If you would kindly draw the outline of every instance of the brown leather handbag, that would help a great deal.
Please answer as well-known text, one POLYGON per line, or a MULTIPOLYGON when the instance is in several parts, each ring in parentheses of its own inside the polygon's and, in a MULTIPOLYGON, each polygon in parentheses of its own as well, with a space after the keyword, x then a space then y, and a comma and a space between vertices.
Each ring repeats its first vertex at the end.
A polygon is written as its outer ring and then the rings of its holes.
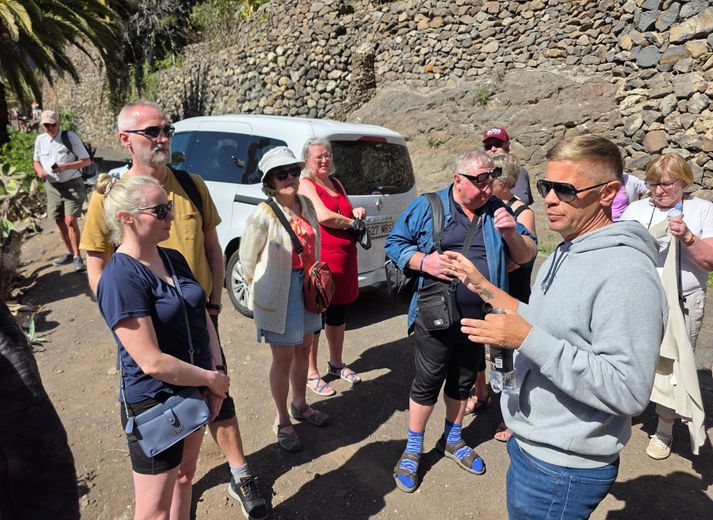
POLYGON ((303 265, 304 275, 303 295, 306 310, 315 313, 323 313, 330 304, 335 291, 335 286, 330 268, 326 263, 309 257, 302 244, 280 208, 272 198, 268 198, 267 202, 289 235, 296 251, 300 257, 303 265))

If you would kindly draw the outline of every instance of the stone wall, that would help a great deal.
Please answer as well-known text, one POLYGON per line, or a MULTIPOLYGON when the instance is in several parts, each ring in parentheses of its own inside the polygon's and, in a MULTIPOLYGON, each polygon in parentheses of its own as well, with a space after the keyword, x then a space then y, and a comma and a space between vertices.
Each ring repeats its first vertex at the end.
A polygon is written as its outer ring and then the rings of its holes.
MULTIPOLYGON (((568 99, 575 115, 555 126, 543 121, 534 140, 520 140, 520 154, 535 171, 541 165, 544 149, 567 128, 577 132, 592 131, 592 120, 607 122, 596 126, 624 148, 628 168, 639 173, 653 153, 679 152, 691 161, 699 188, 713 189, 713 20, 713 9, 708 1, 636 0, 428 1, 325 0, 313 1, 286 0, 265 5, 253 19, 237 27, 231 41, 208 42, 186 48, 183 66, 159 72, 157 101, 175 120, 196 115, 242 112, 355 120, 355 110, 367 105, 376 94, 394 89, 428 95, 443 89, 461 89, 486 97, 492 91, 487 124, 502 124, 517 136, 506 113, 511 104, 501 88, 519 72, 534 71, 565 77, 574 84, 609 84, 606 100, 583 111, 583 107, 602 97, 602 89, 591 98, 568 99)), ((83 81, 79 85, 63 82, 47 92, 44 106, 78 111, 82 117, 83 133, 95 136, 94 142, 116 143, 100 71, 85 60, 81 66, 83 81)), ((520 96, 524 109, 534 109, 553 94, 538 87, 538 97, 520 96)), ((427 138, 403 129, 411 140, 427 138)), ((482 128, 469 129, 475 138, 482 128)), ((384 114, 383 122, 393 119, 393 114, 384 114)), ((582 89, 573 89, 573 95, 582 95, 582 89)), ((394 111, 399 111, 398 103, 390 103, 394 111)), ((430 132, 447 132, 447 126, 430 132)), ((477 102, 469 109, 483 109, 477 102)), ((371 122, 380 123, 372 114, 371 122)))

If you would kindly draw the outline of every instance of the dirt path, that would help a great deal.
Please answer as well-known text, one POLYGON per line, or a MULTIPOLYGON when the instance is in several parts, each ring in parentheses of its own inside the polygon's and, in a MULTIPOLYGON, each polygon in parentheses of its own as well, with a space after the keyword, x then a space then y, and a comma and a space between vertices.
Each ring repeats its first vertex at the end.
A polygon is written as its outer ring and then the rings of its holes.
MULTIPOLYGON (((489 466, 486 474, 479 477, 468 475, 432 450, 443 424, 443 408, 439 404, 426 434, 426 453, 422 461, 424 483, 413 496, 396 490, 390 472, 404 446, 408 389, 412 376, 412 348, 405 336, 405 308, 392 303, 381 290, 364 293, 351 311, 346 343, 346 358, 365 380, 352 389, 337 381, 338 396, 308 400, 334 418, 333 426, 320 430, 297 424, 305 449, 297 454, 285 454, 277 448, 270 428, 274 414, 266 378, 271 356, 266 346, 256 344, 253 322, 228 309, 221 315, 221 328, 247 453, 253 469, 261 476, 262 486, 272 492, 275 519, 350 519, 505 518, 504 495, 507 458, 504 445, 491 439, 498 417, 493 408, 465 421, 464 438, 477 447, 489 466)), ((115 344, 88 293, 85 277, 74 273, 70 267, 52 268, 48 262, 62 252, 53 226, 44 221, 45 232, 28 240, 23 248, 24 272, 29 285, 22 302, 41 306, 35 317, 38 330, 47 340, 36 352, 44 383, 68 431, 80 481, 84 519, 132 519, 132 483, 124 435, 119 424, 115 344)), ((651 407, 635 421, 632 439, 623 453, 618 482, 592 518, 709 519, 713 516, 713 451, 707 446, 698 458, 691 455, 686 431, 680 424, 675 428, 674 454, 662 463, 647 458, 643 452, 656 421, 651 407)), ((240 507, 227 497, 228 467, 210 437, 205 437, 194 491, 195 519, 241 518, 240 507)), ((709 372, 701 371, 709 438, 713 435, 713 385, 709 372)), ((709 363, 713 340, 710 308, 699 355, 709 363)))

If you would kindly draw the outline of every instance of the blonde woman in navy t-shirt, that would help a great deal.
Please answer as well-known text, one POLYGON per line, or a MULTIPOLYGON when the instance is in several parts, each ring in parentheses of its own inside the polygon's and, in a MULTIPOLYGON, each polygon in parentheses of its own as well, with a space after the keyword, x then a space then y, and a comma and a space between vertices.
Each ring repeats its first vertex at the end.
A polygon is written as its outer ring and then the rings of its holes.
MULTIPOLYGON (((217 336, 206 311, 204 291, 195 279, 183 256, 175 250, 159 248, 158 244, 168 238, 173 217, 171 201, 155 179, 141 176, 128 177, 114 184, 109 176, 101 176, 96 190, 105 194, 104 212, 107 225, 118 248, 104 270, 98 286, 97 301, 102 315, 111 329, 118 345, 123 387, 120 393, 122 426, 126 425, 126 407, 134 417, 186 387, 202 387, 213 418, 217 413, 228 390, 229 377, 215 367, 221 363, 217 336), (188 335, 182 301, 170 272, 169 258, 183 294, 194 352, 194 362, 190 361, 188 335)), ((127 435, 135 492, 135 518, 166 517, 188 519, 190 514, 192 483, 203 432, 202 428, 155 456, 149 458, 143 453, 133 433, 127 435)))

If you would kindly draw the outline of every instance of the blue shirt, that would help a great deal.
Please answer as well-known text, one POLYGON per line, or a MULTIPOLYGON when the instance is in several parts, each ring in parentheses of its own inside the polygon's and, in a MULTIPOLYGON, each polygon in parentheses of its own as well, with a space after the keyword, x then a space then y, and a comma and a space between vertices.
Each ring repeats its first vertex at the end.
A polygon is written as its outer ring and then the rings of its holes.
MULTIPOLYGON (((188 336, 183 304, 175 288, 167 283, 147 267, 128 255, 116 252, 107 264, 98 283, 97 300, 101 314, 111 329, 118 346, 127 403, 136 403, 149 398, 153 398, 160 392, 172 393, 181 389, 145 374, 125 349, 113 329, 124 318, 149 316, 153 324, 160 350, 164 353, 190 363, 188 336)), ((205 293, 194 277, 183 256, 176 250, 160 248, 169 256, 185 299, 194 351, 194 364, 208 370, 211 366, 211 353, 205 315, 205 293)), ((170 274, 170 269, 164 258, 166 269, 170 274)))
MULTIPOLYGON (((412 201, 396 222, 385 243, 385 252, 401 269, 405 269, 410 258, 418 251, 428 254, 435 250, 432 238, 432 214, 429 203, 425 197, 419 196, 412 201)), ((493 196, 482 206, 482 233, 487 259, 487 270, 482 271, 485 276, 498 287, 507 291, 508 285, 506 246, 501 236, 495 228, 493 214, 500 207, 507 207, 501 200, 493 196)), ((444 230, 452 221, 451 207, 449 201, 450 186, 436 193, 442 200, 444 208, 444 230)), ((410 332, 416 315, 416 308, 417 293, 415 292, 411 300, 408 316, 408 327, 410 332)), ((517 223, 516 231, 520 234, 536 239, 522 224, 517 223)), ((423 277, 419 277, 418 287, 422 287, 423 277)))

